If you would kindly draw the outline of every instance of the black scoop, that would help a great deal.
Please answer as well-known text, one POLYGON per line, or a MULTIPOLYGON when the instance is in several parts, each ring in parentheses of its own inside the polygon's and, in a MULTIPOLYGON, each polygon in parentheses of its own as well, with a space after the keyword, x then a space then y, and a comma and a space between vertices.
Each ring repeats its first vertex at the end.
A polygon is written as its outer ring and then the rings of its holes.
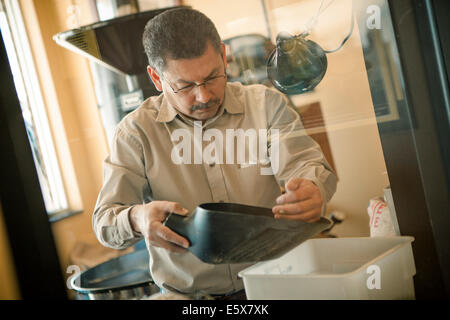
POLYGON ((203 262, 212 264, 235 263, 250 263, 277 258, 306 240, 331 226, 332 222, 328 218, 321 217, 319 221, 314 223, 308 223, 300 221, 291 221, 283 219, 275 219, 270 208, 257 207, 231 203, 205 203, 198 206, 191 215, 186 217, 175 214, 169 215, 165 222, 166 226, 189 240, 190 244, 189 250, 203 262))

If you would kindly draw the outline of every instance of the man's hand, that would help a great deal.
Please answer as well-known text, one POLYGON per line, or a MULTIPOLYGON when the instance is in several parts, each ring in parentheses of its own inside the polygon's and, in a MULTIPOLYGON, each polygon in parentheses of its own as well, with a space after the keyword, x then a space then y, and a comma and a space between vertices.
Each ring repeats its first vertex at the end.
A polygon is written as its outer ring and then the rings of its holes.
POLYGON ((277 198, 277 205, 272 208, 275 218, 279 218, 291 220, 300 220, 308 222, 314 222, 320 219, 323 201, 318 187, 310 180, 299 178, 292 178, 285 184, 286 193, 277 198))
POLYGON ((132 208, 129 215, 130 222, 133 229, 143 235, 147 244, 152 246, 165 248, 169 251, 179 253, 184 253, 189 246, 189 241, 162 224, 162 223, 170 213, 174 213, 182 215, 187 215, 189 210, 182 208, 177 202, 161 201, 153 201, 144 205, 137 205, 132 208))

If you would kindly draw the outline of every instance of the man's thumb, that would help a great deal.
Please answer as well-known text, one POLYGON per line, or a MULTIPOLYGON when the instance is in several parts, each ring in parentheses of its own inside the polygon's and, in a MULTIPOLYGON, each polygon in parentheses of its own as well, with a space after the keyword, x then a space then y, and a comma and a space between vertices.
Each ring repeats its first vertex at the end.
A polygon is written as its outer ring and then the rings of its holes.
POLYGON ((288 190, 293 191, 297 190, 300 185, 302 179, 300 178, 295 178, 290 180, 289 180, 287 184, 286 185, 286 189, 288 190))
POLYGON ((173 212, 180 215, 184 215, 185 216, 189 214, 189 210, 183 207, 177 203, 176 203, 173 209, 173 212))

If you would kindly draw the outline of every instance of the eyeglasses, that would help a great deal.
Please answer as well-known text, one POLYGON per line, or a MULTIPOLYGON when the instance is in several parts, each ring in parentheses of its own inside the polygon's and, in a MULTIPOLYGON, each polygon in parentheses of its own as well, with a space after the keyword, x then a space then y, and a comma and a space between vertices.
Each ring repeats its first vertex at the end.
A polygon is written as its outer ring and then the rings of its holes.
POLYGON ((198 84, 194 83, 192 83, 188 85, 178 89, 175 89, 173 85, 164 77, 163 80, 167 82, 167 83, 175 94, 189 95, 189 94, 193 93, 194 89, 197 87, 205 86, 203 87, 208 88, 212 88, 219 84, 223 78, 225 78, 228 76, 225 74, 222 75, 214 76, 198 84))

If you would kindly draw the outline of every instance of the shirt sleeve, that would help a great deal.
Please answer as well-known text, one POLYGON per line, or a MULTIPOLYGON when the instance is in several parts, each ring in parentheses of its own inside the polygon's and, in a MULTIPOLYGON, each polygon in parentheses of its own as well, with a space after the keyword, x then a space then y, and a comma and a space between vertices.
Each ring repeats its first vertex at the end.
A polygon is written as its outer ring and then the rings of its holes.
POLYGON ((103 185, 97 200, 92 219, 93 229, 99 241, 105 246, 117 249, 124 249, 134 244, 142 238, 141 234, 134 232, 130 224, 129 217, 129 212, 134 205, 141 204, 149 201, 151 197, 151 190, 145 172, 145 162, 143 154, 142 145, 136 137, 130 134, 122 128, 118 127, 113 140, 110 154, 105 160, 103 166, 103 185))
POLYGON ((326 204, 332 197, 336 190, 337 182, 337 176, 325 158, 319 145, 310 137, 306 133, 299 115, 295 110, 289 106, 285 97, 274 90, 268 89, 266 96, 266 105, 268 124, 268 138, 269 144, 268 148, 273 172, 279 184, 289 181, 289 179, 298 177, 310 180, 318 186, 323 200, 322 215, 325 215, 326 204), (280 136, 276 139, 275 131, 280 136))

